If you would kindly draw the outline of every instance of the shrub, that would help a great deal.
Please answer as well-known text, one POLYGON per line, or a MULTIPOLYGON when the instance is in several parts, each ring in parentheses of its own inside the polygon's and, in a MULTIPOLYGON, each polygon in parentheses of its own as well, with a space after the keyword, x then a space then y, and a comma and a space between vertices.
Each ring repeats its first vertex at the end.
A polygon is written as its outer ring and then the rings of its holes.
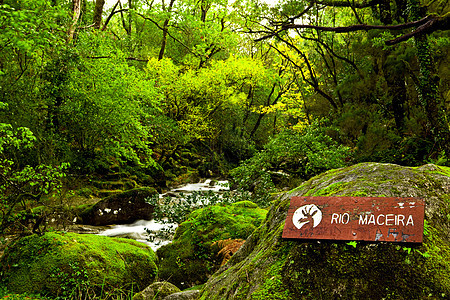
POLYGON ((310 178, 324 171, 345 166, 346 162, 350 155, 349 148, 338 144, 331 137, 326 134, 326 128, 322 127, 316 122, 300 130, 286 129, 281 132, 276 136, 265 146, 263 150, 231 171, 234 180, 240 189, 254 191, 257 204, 261 202, 261 197, 274 189, 275 185, 273 182, 271 174, 275 172, 284 172, 287 176, 292 175, 306 179, 310 178))
POLYGON ((188 287, 206 282, 207 278, 219 267, 223 259, 223 257, 217 255, 220 250, 217 246, 212 248, 214 242, 229 239, 245 239, 256 229, 266 216, 267 211, 256 206, 255 204, 247 201, 226 205, 216 205, 196 210, 189 215, 188 219, 177 228, 174 238, 173 243, 163 246, 157 250, 159 261, 160 279, 169 281, 181 288, 188 287))

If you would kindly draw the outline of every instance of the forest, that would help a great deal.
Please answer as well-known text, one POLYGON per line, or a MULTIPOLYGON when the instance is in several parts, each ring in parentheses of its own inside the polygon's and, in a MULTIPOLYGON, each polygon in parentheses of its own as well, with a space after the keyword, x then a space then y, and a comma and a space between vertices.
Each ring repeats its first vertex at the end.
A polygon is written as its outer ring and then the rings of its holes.
POLYGON ((227 2, 222 0, 118 1, 108 7, 104 1, 72 0, 2 0, 0 8, 0 154, 0 185, 2 205, 2 230, 8 227, 16 205, 29 200, 37 200, 61 187, 63 178, 101 177, 109 172, 122 172, 144 184, 161 188, 194 177, 227 177, 243 190, 270 190, 280 184, 289 185, 291 180, 305 180, 326 170, 367 161, 414 166, 429 163, 449 165, 450 133, 448 115, 450 95, 449 50, 449 3, 445 0, 427 1, 379 0, 356 2, 332 0, 286 1, 267 3, 255 0, 227 2))
POLYGON ((27 199, 38 199, 61 187, 61 178, 100 176, 112 171, 125 173, 148 185, 164 187, 189 176, 230 178, 242 189, 254 189, 258 182, 267 190, 288 179, 305 180, 326 170, 366 161, 393 163, 410 167, 428 163, 449 165, 450 135, 448 112, 450 103, 449 22, 450 4, 445 0, 425 1, 407 0, 337 1, 304 1, 292 0, 270 3, 253 0, 182 0, 158 1, 138 0, 118 1, 107 6, 104 1, 72 0, 1 0, 0 5, 0 154, 0 181, 3 230, 7 227, 13 207, 27 199))
MULTIPOLYGON (((327 170, 368 162, 394 163, 403 166, 418 166, 431 163, 450 167, 450 22, 450 2, 446 0, 284 0, 271 3, 257 0, 0 0, 0 232, 7 233, 18 229, 17 222, 27 217, 17 211, 28 212, 49 195, 69 189, 74 181, 84 183, 116 172, 133 179, 141 186, 152 186, 162 191, 173 185, 205 178, 227 178, 239 190, 252 192, 254 197, 264 197, 267 193, 294 186, 327 170)), ((34 221, 39 226, 39 211, 32 211, 34 221)))

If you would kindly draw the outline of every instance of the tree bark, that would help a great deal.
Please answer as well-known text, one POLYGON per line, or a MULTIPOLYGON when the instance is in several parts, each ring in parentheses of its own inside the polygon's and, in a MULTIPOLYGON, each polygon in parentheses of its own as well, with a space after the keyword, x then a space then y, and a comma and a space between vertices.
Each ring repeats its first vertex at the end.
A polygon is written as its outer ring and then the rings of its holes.
POLYGON ((102 19, 103 8, 105 3, 105 0, 96 0, 93 18, 94 28, 99 29, 101 25, 102 19))
POLYGON ((392 110, 397 130, 401 134, 403 133, 405 121, 405 105, 407 98, 407 92, 406 88, 404 75, 396 73, 394 74, 386 74, 385 76, 386 82, 388 86, 389 92, 388 94, 392 97, 392 110))
POLYGON ((133 8, 132 4, 132 0, 128 0, 128 9, 129 7, 128 14, 128 28, 127 32, 131 35, 132 29, 132 16, 131 12, 133 8))
POLYGON ((107 26, 109 22, 113 16, 114 14, 123 12, 123 10, 116 11, 116 9, 119 4, 119 1, 121 0, 118 0, 112 9, 111 13, 110 14, 107 18, 101 30, 103 31, 106 30, 107 26))
POLYGON ((73 40, 76 28, 76 26, 81 14, 81 0, 73 0, 73 11, 72 22, 69 28, 68 33, 67 41, 70 42, 73 40))
POLYGON ((378 0, 364 1, 357 3, 355 1, 351 1, 343 0, 345 1, 335 0, 328 0, 323 1, 313 1, 317 4, 334 7, 346 7, 361 8, 365 8, 374 6, 380 3, 382 1, 378 0))
POLYGON ((400 30, 417 27, 415 30, 392 40, 386 41, 385 44, 389 46, 394 45, 407 40, 413 37, 425 35, 440 30, 450 30, 450 13, 445 14, 447 15, 439 16, 429 15, 420 19, 411 22, 395 25, 377 25, 359 24, 343 27, 336 27, 318 26, 306 24, 293 24, 287 23, 282 25, 280 30, 271 32, 263 32, 268 34, 255 40, 258 42, 278 35, 282 32, 291 29, 313 29, 323 31, 328 31, 338 33, 345 33, 359 31, 366 31, 375 29, 388 30, 400 30))
MULTIPOLYGON (((419 99, 424 110, 427 116, 428 126, 438 150, 445 152, 446 157, 450 157, 450 130, 443 101, 440 96, 439 89, 439 83, 440 79, 435 69, 429 44, 427 35, 419 35, 414 37, 417 50, 417 58, 419 63, 420 73, 418 89, 419 93, 419 99)), ((409 0, 409 4, 411 13, 411 17, 413 20, 421 17, 424 12, 418 0, 409 0)))
MULTIPOLYGON (((162 29, 163 33, 161 44, 160 53, 159 51, 158 60, 159 60, 163 59, 166 47, 168 31, 169 29, 169 25, 170 19, 168 18, 164 21, 162 29)), ((171 0, 167 9, 167 13, 168 11, 170 13, 174 4, 175 0, 171 0)))

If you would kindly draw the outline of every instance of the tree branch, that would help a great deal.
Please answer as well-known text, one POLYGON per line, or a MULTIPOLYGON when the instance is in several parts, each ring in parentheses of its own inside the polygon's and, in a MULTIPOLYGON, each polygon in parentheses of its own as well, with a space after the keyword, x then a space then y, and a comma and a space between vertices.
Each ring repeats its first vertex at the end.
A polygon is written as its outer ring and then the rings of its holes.
POLYGON ((389 46, 394 45, 407 40, 413 37, 431 33, 440 30, 450 30, 450 14, 446 14, 444 17, 440 17, 429 15, 419 20, 411 22, 395 25, 377 25, 359 24, 343 27, 332 27, 320 26, 305 24, 283 24, 279 30, 273 31, 269 34, 255 40, 257 42, 277 36, 282 32, 291 29, 313 29, 321 31, 326 31, 338 33, 345 33, 359 31, 366 31, 374 29, 385 30, 400 30, 417 27, 414 31, 410 32, 392 40, 386 41, 385 44, 389 46))
POLYGON ((344 0, 332 0, 328 1, 316 1, 312 2, 314 3, 327 6, 336 7, 344 7, 361 8, 365 8, 369 7, 374 6, 380 3, 380 1, 378 0, 364 1, 359 3, 355 3, 353 0, 352 2, 344 0))
POLYGON ((109 15, 106 20, 104 25, 103 26, 101 30, 104 32, 109 22, 113 16, 114 15, 117 13, 122 13, 122 12, 127 10, 128 9, 117 10, 116 12, 116 9, 119 4, 120 0, 118 0, 112 9, 111 13, 109 15))
POLYGON ((447 14, 446 16, 439 18, 432 17, 429 21, 422 25, 418 27, 413 31, 392 40, 386 41, 385 44, 389 46, 394 45, 407 40, 413 37, 431 33, 435 31, 442 30, 450 30, 450 14, 447 14))
MULTIPOLYGON (((110 56, 87 56, 84 58, 93 59, 108 59, 113 57, 110 56)), ((148 59, 141 59, 133 57, 129 57, 125 58, 127 60, 131 60, 143 62, 148 62, 148 59)))
MULTIPOLYGON (((196 56, 198 56, 193 52, 192 52, 190 48, 181 41, 175 37, 168 31, 167 30, 167 35, 171 37, 174 40, 180 44, 185 48, 192 54, 196 56)), ((151 22, 157 27, 161 30, 163 30, 163 26, 162 28, 157 22, 146 16, 140 13, 137 13, 137 15, 138 15, 145 19, 145 20, 149 20, 151 22)))
POLYGON ((288 41, 281 39, 283 38, 278 37, 287 45, 296 51, 304 60, 308 70, 311 80, 308 80, 303 71, 303 68, 294 61, 284 53, 277 48, 272 45, 268 45, 275 50, 286 59, 299 69, 300 72, 304 81, 308 83, 312 87, 313 87, 315 92, 327 99, 332 106, 336 109, 338 108, 336 103, 332 97, 323 91, 320 87, 317 79, 314 74, 312 67, 308 59, 304 53, 292 43, 288 41))
POLYGON ((320 44, 332 55, 337 58, 344 61, 352 66, 357 72, 360 77, 360 78, 364 78, 364 75, 354 62, 347 58, 343 56, 338 55, 331 47, 324 42, 318 38, 311 38, 303 36, 302 37, 303 39, 310 40, 320 44))
POLYGON ((295 29, 314 29, 322 31, 329 31, 337 33, 345 33, 364 30, 365 31, 375 29, 398 30, 405 29, 413 27, 422 25, 434 19, 434 16, 428 16, 417 21, 396 25, 377 25, 359 24, 343 27, 330 27, 320 26, 305 24, 285 24, 282 26, 282 30, 295 29))

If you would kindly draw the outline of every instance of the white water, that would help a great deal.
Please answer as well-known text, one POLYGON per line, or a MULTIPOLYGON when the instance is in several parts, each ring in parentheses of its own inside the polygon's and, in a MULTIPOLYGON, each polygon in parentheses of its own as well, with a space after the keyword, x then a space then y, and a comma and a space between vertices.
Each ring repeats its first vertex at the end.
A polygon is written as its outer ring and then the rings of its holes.
MULTIPOLYGON (((173 223, 166 223, 153 220, 139 220, 131 224, 115 225, 99 234, 100 235, 114 237, 127 237, 146 244, 150 246, 155 251, 160 247, 171 242, 170 240, 163 240, 156 237, 158 232, 163 231, 174 230, 178 225, 173 223)), ((229 190, 228 183, 227 181, 221 181, 213 182, 209 179, 201 183, 192 183, 172 189, 172 190, 165 194, 160 195, 160 198, 165 197, 168 195, 176 193, 183 193, 188 194, 197 191, 207 191, 220 192, 229 190)))
POLYGON ((221 181, 213 182, 212 180, 208 179, 204 182, 200 183, 193 183, 187 184, 183 186, 178 187, 172 190, 172 192, 176 192, 191 193, 195 191, 208 191, 219 192, 229 190, 228 183, 228 181, 221 181))
POLYGON ((164 223, 153 220, 139 220, 131 224, 116 225, 111 228, 104 231, 99 234, 100 235, 114 237, 121 237, 126 236, 135 240, 146 244, 156 251, 156 249, 170 242, 169 240, 162 240, 158 238, 155 238, 155 233, 164 229, 175 228, 177 227, 177 224, 169 223, 164 223))

